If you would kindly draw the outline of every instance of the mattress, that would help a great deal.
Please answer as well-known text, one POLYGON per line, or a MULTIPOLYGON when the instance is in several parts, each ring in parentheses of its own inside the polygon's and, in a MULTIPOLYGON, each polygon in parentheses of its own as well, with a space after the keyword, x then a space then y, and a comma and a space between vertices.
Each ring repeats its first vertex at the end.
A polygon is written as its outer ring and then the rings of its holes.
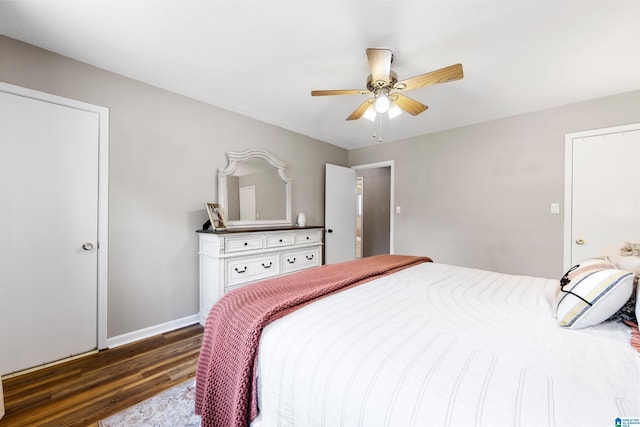
POLYGON ((572 330, 559 327, 554 315, 553 302, 557 280, 503 274, 436 263, 423 263, 316 301, 268 325, 260 337, 257 366, 258 402, 259 414, 251 427, 292 426, 492 426, 559 426, 615 426, 615 418, 640 417, 640 356, 629 344, 629 328, 621 323, 608 322, 586 329, 572 330))

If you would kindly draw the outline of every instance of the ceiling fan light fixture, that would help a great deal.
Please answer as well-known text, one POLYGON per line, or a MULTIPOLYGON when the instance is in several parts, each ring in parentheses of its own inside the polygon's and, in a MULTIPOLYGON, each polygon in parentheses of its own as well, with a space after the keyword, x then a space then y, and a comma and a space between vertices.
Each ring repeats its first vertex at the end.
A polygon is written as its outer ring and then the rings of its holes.
POLYGON ((375 122, 376 118, 376 110, 374 104, 372 103, 367 109, 363 115, 364 118, 373 122, 375 122))
POLYGON ((386 113, 389 109, 390 105, 390 101, 388 95, 385 93, 381 93, 377 95, 375 103, 375 108, 376 112, 381 113, 386 113))
POLYGON ((397 104, 393 103, 389 106, 388 113, 389 120, 390 119, 392 119, 396 117, 402 113, 402 111, 400 107, 397 104))

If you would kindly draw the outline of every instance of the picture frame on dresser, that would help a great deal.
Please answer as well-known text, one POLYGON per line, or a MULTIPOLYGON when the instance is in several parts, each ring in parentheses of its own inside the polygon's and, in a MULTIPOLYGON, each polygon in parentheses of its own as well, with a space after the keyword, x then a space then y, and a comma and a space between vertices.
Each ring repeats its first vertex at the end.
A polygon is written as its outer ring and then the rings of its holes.
POLYGON ((214 203, 204 203, 210 220, 211 226, 214 230, 226 230, 226 223, 222 208, 220 204, 214 203))

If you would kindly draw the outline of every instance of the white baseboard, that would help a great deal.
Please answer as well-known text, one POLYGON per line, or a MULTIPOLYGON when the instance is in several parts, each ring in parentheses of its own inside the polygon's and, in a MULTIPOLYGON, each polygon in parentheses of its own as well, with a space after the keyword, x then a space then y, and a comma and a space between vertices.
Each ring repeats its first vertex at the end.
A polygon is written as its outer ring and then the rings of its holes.
POLYGON ((174 320, 135 331, 109 338, 107 338, 107 348, 113 348, 127 344, 136 341, 147 338, 184 327, 199 323, 199 314, 195 314, 183 318, 174 320))

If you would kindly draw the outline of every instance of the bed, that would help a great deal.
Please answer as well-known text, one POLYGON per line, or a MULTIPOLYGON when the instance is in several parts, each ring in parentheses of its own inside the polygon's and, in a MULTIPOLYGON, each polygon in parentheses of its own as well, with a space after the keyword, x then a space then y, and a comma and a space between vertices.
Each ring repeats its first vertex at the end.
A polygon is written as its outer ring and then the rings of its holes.
POLYGON ((559 326, 556 316, 559 280, 504 274, 431 262, 429 258, 387 255, 327 266, 241 288, 225 296, 209 313, 197 373, 196 412, 202 415, 202 426, 211 426, 439 426, 616 426, 616 421, 635 422, 640 415, 640 355, 630 344, 630 327, 620 322, 607 321, 579 329, 559 326))

